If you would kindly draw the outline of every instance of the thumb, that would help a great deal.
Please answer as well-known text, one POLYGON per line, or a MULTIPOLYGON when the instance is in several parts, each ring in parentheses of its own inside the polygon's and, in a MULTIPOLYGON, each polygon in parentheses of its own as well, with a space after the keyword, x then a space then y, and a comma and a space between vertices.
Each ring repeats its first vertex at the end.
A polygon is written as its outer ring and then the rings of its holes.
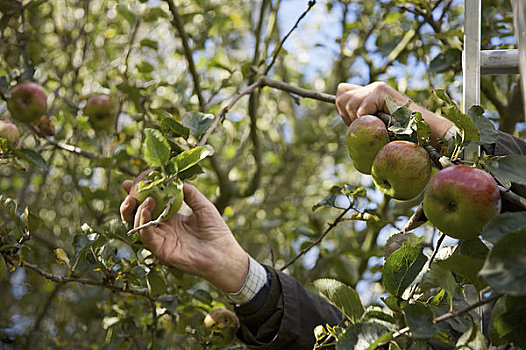
POLYGON ((188 183, 185 183, 183 188, 184 196, 184 200, 187 205, 195 212, 200 210, 211 206, 214 207, 212 203, 194 186, 188 183))

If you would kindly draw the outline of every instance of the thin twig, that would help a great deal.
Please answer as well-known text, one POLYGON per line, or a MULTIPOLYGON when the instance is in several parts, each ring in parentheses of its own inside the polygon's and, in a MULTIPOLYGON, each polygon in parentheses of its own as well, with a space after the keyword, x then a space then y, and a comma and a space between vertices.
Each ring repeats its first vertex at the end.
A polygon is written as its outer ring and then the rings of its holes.
MULTIPOLYGON (((147 297, 149 297, 149 293, 147 289, 134 289, 108 284, 103 281, 99 281, 78 277, 59 276, 45 271, 36 265, 27 262, 23 260, 20 262, 20 266, 27 268, 36 272, 45 278, 53 281, 59 283, 68 283, 73 282, 82 284, 87 285, 98 286, 106 288, 116 292, 132 294, 147 297)), ((10 263, 14 264, 12 260, 10 263)))
MULTIPOLYGON (((483 300, 481 300, 463 309, 456 311, 446 313, 433 319, 433 323, 438 323, 446 320, 451 318, 460 316, 472 310, 489 303, 502 297, 505 294, 498 293, 483 300)), ((394 339, 410 331, 410 327, 405 327, 400 330, 394 333, 393 334, 391 339, 394 339)), ((380 345, 385 345, 383 344, 377 344, 380 345)))
POLYGON ((337 226, 340 222, 344 221, 344 217, 353 207, 353 203, 347 207, 340 214, 333 222, 329 224, 329 226, 324 233, 319 236, 313 243, 306 247, 298 253, 295 257, 288 261, 285 265, 280 268, 281 271, 285 270, 287 267, 291 265, 296 261, 302 256, 315 246, 321 243, 322 240, 326 237, 329 232, 337 226))
POLYGON ((224 119, 226 115, 233 106, 245 95, 249 94, 257 88, 261 86, 262 84, 261 80, 258 80, 240 92, 229 102, 227 106, 225 106, 217 116, 211 125, 201 139, 199 143, 199 147, 203 147, 211 134, 216 129, 220 122, 224 119))
POLYGON ((526 198, 523 197, 518 195, 502 186, 499 185, 498 187, 501 197, 511 203, 524 209, 526 209, 526 198))
POLYGON ((202 95, 200 84, 199 76, 196 70, 191 48, 190 48, 188 35, 184 27, 184 23, 177 10, 177 9, 172 0, 166 0, 173 17, 173 22, 181 38, 184 52, 184 54, 188 62, 188 67, 190 71, 194 85, 194 90, 198 98, 199 104, 201 109, 205 106, 206 102, 202 95))
POLYGON ((281 50, 283 45, 287 39, 298 26, 301 21, 307 14, 316 3, 316 1, 312 0, 308 2, 308 7, 298 19, 295 24, 285 36, 278 45, 273 54, 271 63, 267 66, 265 70, 263 75, 269 74, 268 73, 274 64, 277 58, 277 57, 281 50))

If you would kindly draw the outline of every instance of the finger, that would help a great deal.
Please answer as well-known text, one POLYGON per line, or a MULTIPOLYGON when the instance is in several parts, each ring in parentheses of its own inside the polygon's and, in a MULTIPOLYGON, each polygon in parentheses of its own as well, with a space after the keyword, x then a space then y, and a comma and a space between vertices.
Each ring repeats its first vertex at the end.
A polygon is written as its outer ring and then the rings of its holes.
POLYGON ((337 97, 335 103, 338 112, 347 126, 348 125, 352 122, 345 108, 345 106, 349 98, 349 95, 345 94, 344 94, 337 97))
POLYGON ((357 115, 357 110, 360 106, 362 99, 362 98, 355 96, 351 96, 353 97, 349 98, 345 106, 345 110, 351 122, 355 120, 358 116, 357 115))
POLYGON ((127 192, 125 193, 129 193, 131 188, 133 184, 133 181, 129 180, 125 180, 122 184, 123 189, 127 192))
POLYGON ((132 223, 134 220, 134 213, 137 206, 137 202, 136 200, 133 196, 129 195, 128 195, 121 204, 120 207, 120 212, 122 220, 132 223))
POLYGON ((377 95, 371 94, 369 94, 362 102, 358 108, 356 112, 357 117, 360 117, 364 115, 371 114, 371 115, 375 114, 379 111, 383 111, 382 105, 380 100, 377 95))
POLYGON ((184 196, 184 200, 187 205, 195 212, 208 207, 213 206, 213 204, 194 186, 188 183, 185 183, 183 188, 184 196))
POLYGON ((349 91, 357 89, 362 87, 362 86, 354 84, 346 83, 340 83, 337 88, 337 92, 336 96, 339 96, 349 91))
POLYGON ((152 217, 152 212, 155 207, 155 201, 152 197, 148 197, 138 208, 135 217, 134 227, 137 227, 151 221, 152 217))

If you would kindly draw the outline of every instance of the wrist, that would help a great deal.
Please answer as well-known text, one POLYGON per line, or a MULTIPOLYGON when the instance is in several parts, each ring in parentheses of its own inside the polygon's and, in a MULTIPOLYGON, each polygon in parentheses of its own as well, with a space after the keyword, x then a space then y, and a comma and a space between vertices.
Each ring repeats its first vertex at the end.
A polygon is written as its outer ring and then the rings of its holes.
POLYGON ((220 290, 227 293, 234 293, 240 290, 245 282, 249 271, 249 256, 235 241, 233 249, 225 250, 220 260, 215 264, 216 268, 210 270, 210 275, 204 279, 206 279, 220 290))

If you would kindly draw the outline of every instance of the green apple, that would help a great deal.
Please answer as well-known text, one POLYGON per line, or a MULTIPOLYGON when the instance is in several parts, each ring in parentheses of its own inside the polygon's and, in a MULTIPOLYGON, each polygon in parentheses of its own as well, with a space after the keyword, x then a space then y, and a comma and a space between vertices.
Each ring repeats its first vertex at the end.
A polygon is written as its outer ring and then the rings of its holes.
POLYGON ((16 120, 24 122, 32 122, 38 120, 47 109, 47 98, 41 86, 33 82, 23 82, 14 87, 10 92, 11 97, 7 99, 7 107, 12 117, 16 120))
POLYGON ((18 128, 15 124, 5 121, 0 120, 0 137, 6 139, 9 145, 15 148, 18 141, 20 138, 20 132, 18 128))
POLYGON ((212 310, 205 316, 204 323, 205 327, 209 329, 212 333, 214 337, 212 340, 213 344, 217 346, 224 346, 229 344, 235 339, 235 334, 239 326, 239 322, 237 317, 235 313, 227 309, 220 308, 212 310))
POLYGON ((172 204, 168 213, 167 218, 171 217, 177 213, 181 207, 184 199, 182 188, 182 184, 169 184, 166 188, 160 183, 145 189, 144 187, 156 180, 148 176, 155 170, 149 169, 138 175, 131 187, 129 194, 133 196, 137 201, 139 205, 150 196, 155 200, 156 205, 152 213, 152 219, 156 219, 160 216, 167 204, 170 198, 174 198, 172 204))
POLYGON ((432 168, 430 157, 424 149, 415 143, 407 141, 393 141, 384 146, 377 154, 374 160, 371 171, 373 180, 379 190, 383 193, 395 199, 402 200, 407 200, 415 197, 424 189, 430 177, 432 168))
POLYGON ((111 100, 110 96, 102 94, 96 94, 91 96, 88 100, 86 105, 83 110, 83 112, 88 118, 89 122, 95 130, 99 131, 110 130, 113 126, 115 114, 115 110, 113 102, 111 100))
POLYGON ((371 174, 371 170, 373 162, 379 150, 386 145, 390 141, 388 133, 384 123, 378 118, 372 115, 365 115, 354 120, 349 127, 346 134, 347 143, 349 154, 355 166, 356 170, 364 174, 371 174))
POLYGON ((423 208, 425 214, 429 221, 441 231, 451 237, 465 240, 473 238, 479 235, 486 224, 501 211, 501 199, 497 184, 491 175, 484 171, 476 168, 465 166, 452 166, 443 169, 436 173, 430 180, 424 193, 423 208))

